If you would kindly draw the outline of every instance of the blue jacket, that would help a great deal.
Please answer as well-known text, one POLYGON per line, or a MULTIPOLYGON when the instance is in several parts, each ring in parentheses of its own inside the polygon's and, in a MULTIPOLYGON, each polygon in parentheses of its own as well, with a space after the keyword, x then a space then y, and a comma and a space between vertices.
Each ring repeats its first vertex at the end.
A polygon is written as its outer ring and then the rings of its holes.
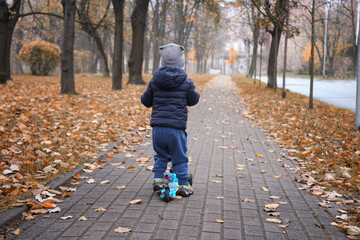
POLYGON ((188 78, 186 72, 177 66, 167 65, 166 66, 162 66, 155 71, 153 77, 150 81, 147 88, 141 98, 143 105, 147 107, 153 107, 152 111, 152 115, 150 123, 152 127, 157 126, 168 127, 185 130, 188 116, 188 111, 187 106, 192 106, 198 103, 200 95, 195 89, 195 86, 192 80, 188 78))

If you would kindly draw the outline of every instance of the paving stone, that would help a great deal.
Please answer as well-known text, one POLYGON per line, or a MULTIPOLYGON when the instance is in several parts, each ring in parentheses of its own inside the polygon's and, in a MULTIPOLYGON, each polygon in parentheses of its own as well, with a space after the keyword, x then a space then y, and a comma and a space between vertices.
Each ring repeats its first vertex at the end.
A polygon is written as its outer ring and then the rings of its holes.
MULTIPOLYGON (((67 239, 105 239, 109 240, 128 239, 236 239, 242 240, 315 239, 347 239, 345 235, 330 225, 332 218, 330 214, 337 214, 334 208, 327 213, 317 205, 320 198, 297 189, 300 185, 293 179, 297 174, 286 172, 282 166, 283 162, 292 167, 298 167, 295 163, 284 158, 282 162, 276 161, 282 150, 258 128, 256 123, 245 118, 242 114, 244 106, 233 93, 234 88, 226 82, 227 77, 220 77, 214 79, 215 84, 211 84, 202 92, 201 101, 198 105, 190 108, 188 127, 188 154, 192 159, 189 165, 189 170, 194 176, 193 186, 195 193, 189 198, 176 199, 168 203, 161 200, 158 193, 153 193, 152 184, 152 173, 141 167, 134 171, 127 169, 118 169, 114 166, 108 165, 91 173, 82 173, 87 176, 91 176, 96 180, 96 184, 88 184, 83 181, 77 187, 77 191, 63 203, 58 205, 63 209, 61 213, 53 214, 49 220, 38 217, 32 221, 19 223, 19 227, 24 230, 20 237, 9 236, 9 239, 67 239), (281 228, 276 224, 265 221, 269 217, 264 210, 264 204, 287 200, 287 205, 281 205, 278 209, 280 220, 290 219, 291 221, 285 229, 281 228), (114 233, 115 227, 128 227, 132 229, 131 233, 114 233), (143 200, 142 204, 130 206, 129 201, 139 198, 143 200), (243 171, 235 171, 239 163, 245 166, 243 171), (78 216, 86 216, 89 221, 77 221, 78 216), (61 220, 60 216, 72 215, 73 219, 61 220), (94 212, 99 207, 107 208, 107 212, 94 212), (255 199, 255 203, 243 202, 245 198, 255 199), (219 149, 219 146, 235 146, 238 148, 219 149), (268 199, 270 195, 280 196, 279 200, 268 199), (126 185, 128 188, 121 190, 115 188, 120 185, 126 185), (99 184, 103 180, 110 180, 111 184, 99 184), (317 227, 316 223, 324 224, 324 230, 317 227), (215 219, 223 219, 225 223, 215 223, 215 219), (266 192, 262 190, 262 186, 267 186, 270 191, 266 192), (280 174, 282 178, 276 179, 272 176, 280 174), (275 149, 275 153, 268 153, 269 149, 275 149), (263 154, 262 158, 257 157, 256 153, 263 154), (215 183, 210 180, 218 180, 222 183, 215 183), (218 196, 224 196, 224 199, 217 199, 218 196), (94 201, 93 205, 85 204, 94 201), (260 171, 266 169, 266 174, 260 171), (253 161, 247 160, 253 157, 253 161), (268 161, 263 163, 258 161, 268 161)), ((151 138, 144 138, 143 143, 133 145, 135 157, 127 158, 121 152, 108 159, 108 163, 125 161, 124 166, 137 165, 136 158, 143 156, 150 156, 154 154, 151 143, 151 138)))

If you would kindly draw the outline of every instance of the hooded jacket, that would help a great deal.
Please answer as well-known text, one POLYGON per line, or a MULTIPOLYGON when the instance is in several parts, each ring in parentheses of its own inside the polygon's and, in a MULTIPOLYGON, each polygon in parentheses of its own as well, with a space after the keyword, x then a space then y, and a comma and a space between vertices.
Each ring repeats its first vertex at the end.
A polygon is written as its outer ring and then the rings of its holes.
POLYGON ((187 106, 192 106, 198 103, 200 95, 195 89, 195 86, 192 80, 188 78, 186 72, 182 69, 176 66, 170 65, 165 65, 157 69, 149 83, 147 88, 141 98, 143 105, 147 107, 153 107, 150 124, 152 127, 157 126, 168 127, 185 130, 188 116, 188 111, 187 106))

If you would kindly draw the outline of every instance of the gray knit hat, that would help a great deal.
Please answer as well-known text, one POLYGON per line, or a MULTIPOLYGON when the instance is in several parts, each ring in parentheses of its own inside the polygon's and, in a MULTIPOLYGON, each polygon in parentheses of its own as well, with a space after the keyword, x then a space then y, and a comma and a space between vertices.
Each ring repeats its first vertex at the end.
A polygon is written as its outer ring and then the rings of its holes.
POLYGON ((167 65, 174 65, 179 67, 183 69, 185 61, 184 56, 184 48, 183 46, 172 43, 160 47, 161 63, 162 66, 167 65))

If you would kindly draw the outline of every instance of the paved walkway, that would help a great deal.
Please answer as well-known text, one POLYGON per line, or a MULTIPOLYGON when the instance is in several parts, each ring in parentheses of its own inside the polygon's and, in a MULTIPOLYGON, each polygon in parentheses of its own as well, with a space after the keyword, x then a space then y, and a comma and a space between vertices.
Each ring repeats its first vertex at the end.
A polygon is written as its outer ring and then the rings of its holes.
MULTIPOLYGON (((139 239, 236 239, 347 239, 343 233, 339 232, 330 224, 332 220, 330 213, 335 214, 336 208, 328 210, 318 206, 319 198, 298 189, 300 185, 293 180, 297 173, 291 173, 281 166, 298 167, 286 158, 279 159, 281 150, 254 125, 242 116, 243 106, 234 93, 235 89, 228 77, 216 77, 203 93, 198 105, 190 109, 190 118, 188 124, 188 155, 192 158, 189 166, 194 178, 193 186, 195 194, 188 198, 176 199, 167 204, 152 192, 152 172, 138 165, 136 158, 152 156, 151 138, 146 138, 131 158, 121 154, 107 160, 112 163, 125 161, 123 170, 113 165, 108 165, 91 173, 82 174, 95 178, 96 184, 89 184, 82 180, 76 191, 60 205, 62 212, 53 213, 49 219, 38 216, 35 220, 22 222, 19 226, 22 230, 21 235, 15 239, 139 239), (277 209, 278 216, 270 216, 264 210, 265 204, 280 203, 277 209), (133 229, 131 233, 118 233, 113 230, 119 227, 125 227, 133 229), (281 220, 282 224, 267 222, 267 217, 281 220), (142 199, 142 204, 128 204, 133 199, 142 199), (100 207, 107 209, 107 212, 95 212, 100 207), (59 217, 72 215, 73 218, 64 220, 59 217), (87 221, 78 221, 79 216, 85 216, 87 221), (126 189, 116 189, 120 185, 127 185, 126 189), (105 180, 109 180, 111 184, 99 184, 105 180), (135 170, 128 169, 128 166, 138 166, 135 170), (271 199, 272 195, 280 198, 271 199), (282 175, 278 179, 273 176, 282 175), (222 219, 223 223, 215 222, 222 219), (86 204, 93 201, 93 205, 86 204)), ((16 238, 11 233, 9 239, 16 238)))

